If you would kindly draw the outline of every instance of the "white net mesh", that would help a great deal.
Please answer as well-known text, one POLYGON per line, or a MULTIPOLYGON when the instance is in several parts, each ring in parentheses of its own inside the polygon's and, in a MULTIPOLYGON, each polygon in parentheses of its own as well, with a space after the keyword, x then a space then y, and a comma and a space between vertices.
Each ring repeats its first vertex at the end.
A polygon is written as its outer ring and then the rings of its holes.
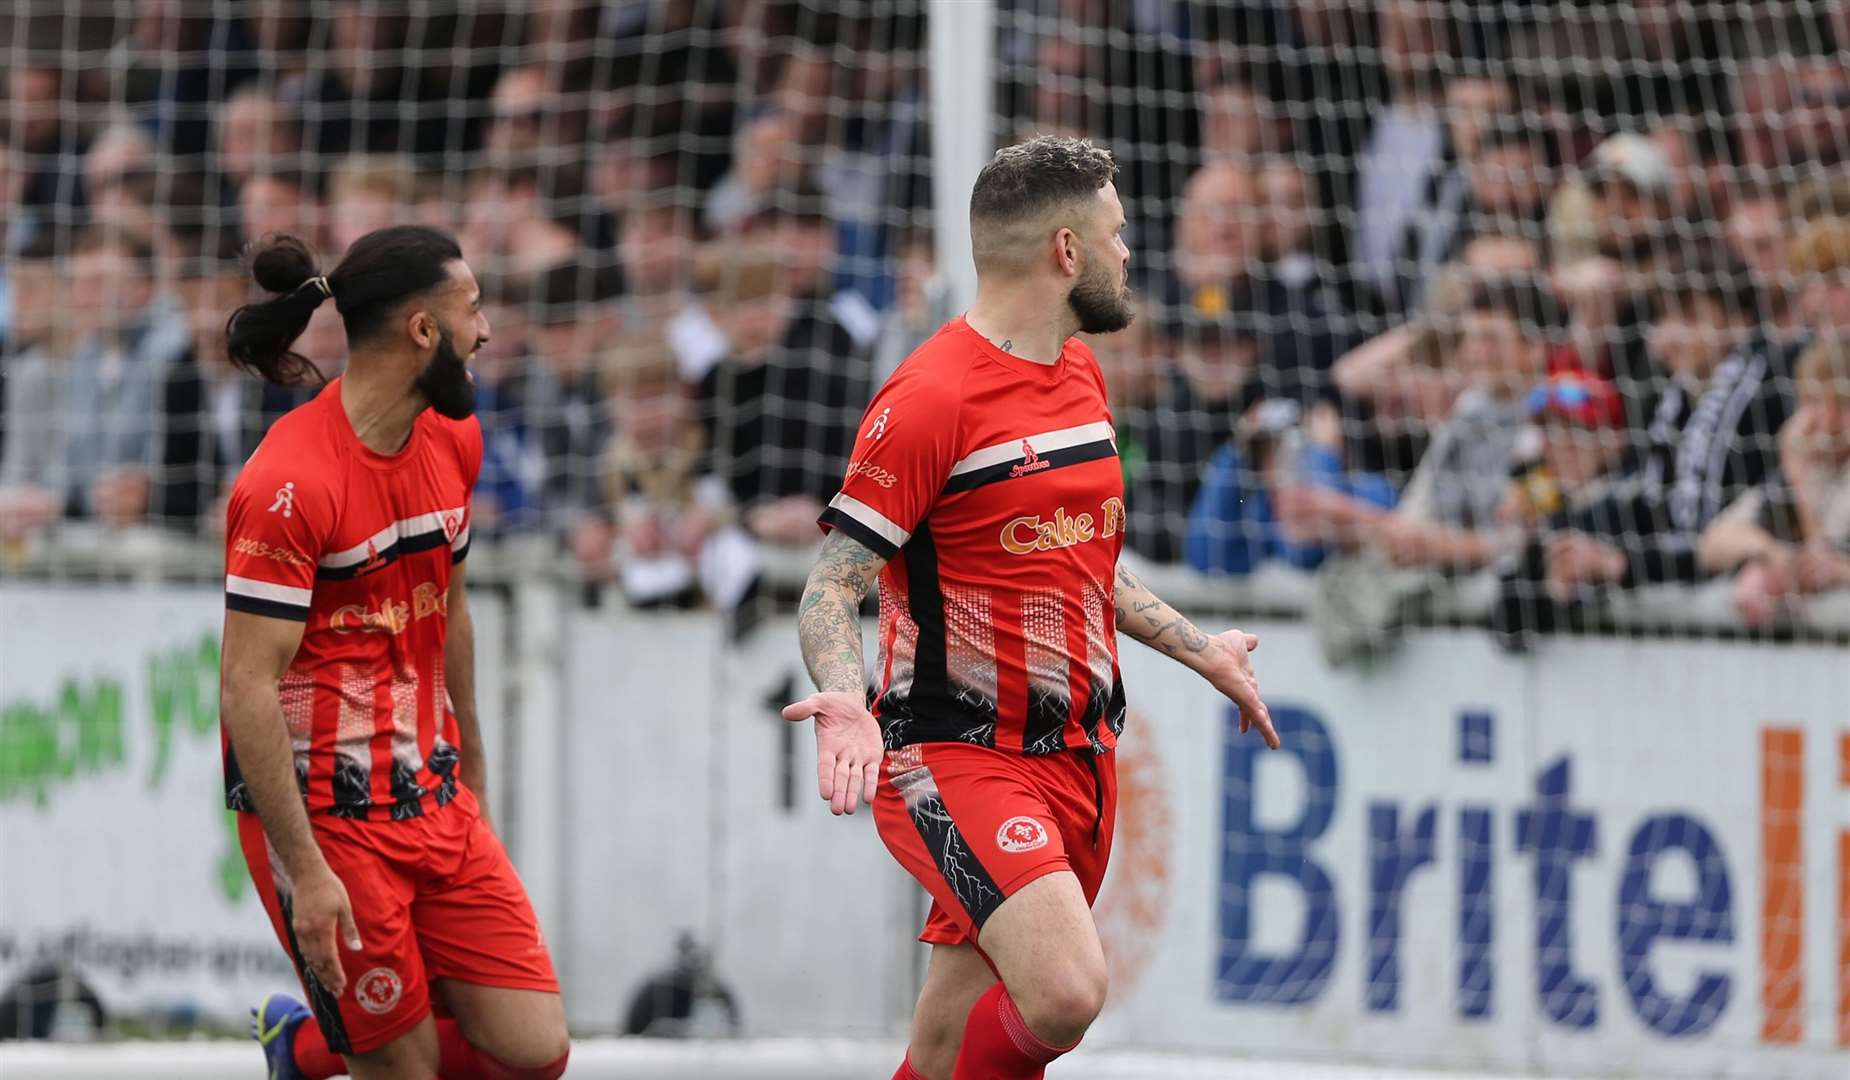
MULTIPOLYGON (((1592 978, 1655 1034, 1818 1049, 1845 995, 1823 900, 1845 873, 1794 838, 1835 828, 1790 787, 1833 788, 1828 728, 1797 723, 1717 753, 1733 787, 1663 796, 1766 828, 1757 842, 1625 796, 1624 768, 1651 772, 1661 741, 1592 727, 1550 743, 1538 701, 1558 670, 1642 683, 1611 700, 1665 716, 1739 654, 1707 638, 1762 637, 1778 645, 1790 711, 1734 697, 1761 724, 1836 701, 1850 619, 1850 344, 1850 3, 1593 3, 996 0, 992 116, 930 116, 929 81, 958 67, 927 54, 925 0, 629 0, 625 2, 100 2, 6 5, 0 395, 0 574, 47 612, 80 583, 149 577, 208 582, 222 571, 224 493, 265 428, 313 389, 260 386, 224 361, 224 314, 249 295, 239 248, 270 231, 303 236, 329 269, 356 238, 384 224, 419 221, 455 231, 482 282, 494 337, 473 368, 485 443, 472 573, 514 588, 564 581, 574 628, 588 606, 717 610, 738 639, 795 593, 870 393, 946 317, 959 268, 934 265, 933 231, 966 229, 964 207, 930 205, 933 137, 994 145, 1054 132, 1094 138, 1116 154, 1141 315, 1130 330, 1092 341, 1109 384, 1129 506, 1128 549, 1166 594, 1203 608, 1290 617, 1289 671, 1338 687, 1352 712, 1433 718, 1449 764, 1492 764, 1465 752, 1467 717, 1513 715, 1499 772, 1448 774, 1416 799, 1467 790, 1478 802, 1386 806, 1312 754, 1294 794, 1333 831, 1258 818, 1238 760, 1158 819, 1226 858, 1199 886, 1220 966, 1160 970, 1215 986, 1215 1001, 1324 1009, 1331 978, 1371 1022, 1428 996, 1445 1006, 1414 1026, 1451 1048, 1411 1059, 1524 1065, 1529 1028, 1485 989, 1493 952, 1546 1025, 1580 1024, 1585 950, 1616 958, 1592 978), (1546 651, 1567 633, 1703 638, 1635 669, 1546 651), (1446 865, 1446 927, 1399 933, 1403 889, 1424 865, 1446 865), (1483 926, 1499 884, 1533 901, 1532 960, 1513 960, 1514 916, 1483 926), (1319 910, 1314 875, 1281 861, 1321 843, 1350 861, 1319 910), (1551 748, 1616 759, 1574 796, 1551 748), (1683 941, 1666 991, 1640 959, 1659 937, 1683 941), (1719 990, 1699 952, 1756 938, 1719 990), (1603 872, 1597 920, 1568 886, 1583 856, 1603 872), (1576 824, 1580 797, 1616 818, 1595 840, 1576 824), (1666 884, 1652 877, 1662 852, 1689 873, 1666 884)), ((88 819, 45 818, 61 784, 141 753, 109 741, 108 693, 163 685, 137 652, 126 685, 46 653, 46 681, 0 666, 0 810, 49 857, 88 819)), ((0 931, 0 1032, 40 1022, 31 1002, 90 994, 60 957, 124 975, 166 947, 177 967, 263 981, 282 957, 189 954, 118 909, 53 939, 0 931)), ((226 1010, 176 992, 127 990, 102 978, 117 1030, 223 1028, 226 1010)), ((658 967, 676 929, 739 942, 752 897, 738 885, 635 930, 658 967)), ((716 824, 669 822, 651 851, 668 873, 685 843, 711 853, 702 889, 736 872, 716 824)), ((345 332, 329 304, 298 346, 329 377, 345 363, 345 332)), ((509 654, 541 655, 545 643, 514 605, 509 654)), ((574 705, 511 672, 509 702, 574 705)), ((1142 898, 1106 895, 1111 917, 1150 930, 1142 898)), ((208 709, 198 707, 192 758, 213 768, 208 709)), ((901 956, 878 991, 904 999, 913 970, 901 956)), ((1366 1038, 1328 1052, 1370 1058, 1366 1038)))

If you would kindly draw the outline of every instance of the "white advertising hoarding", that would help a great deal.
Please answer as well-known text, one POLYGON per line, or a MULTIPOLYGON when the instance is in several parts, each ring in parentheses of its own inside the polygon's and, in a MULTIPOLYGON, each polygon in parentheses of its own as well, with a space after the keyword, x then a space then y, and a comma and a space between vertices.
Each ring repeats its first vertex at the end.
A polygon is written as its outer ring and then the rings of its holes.
MULTIPOLYGON (((1113 999, 1094 1041, 1348 1060, 1626 1075, 1843 1076, 1850 992, 1839 950, 1850 935, 1839 834, 1849 830, 1842 745, 1850 719, 1850 660, 1842 649, 1705 642, 1563 641, 1515 658, 1471 630, 1416 634, 1374 670, 1329 670, 1301 626, 1263 625, 1258 663, 1287 747, 1267 754, 1255 738, 1233 738, 1231 713, 1206 685, 1168 660, 1127 643, 1122 653, 1133 717, 1118 764, 1123 783, 1118 846, 1097 914, 1113 960, 1113 999)), ((894 957, 918 926, 865 819, 831 820, 811 798, 811 743, 783 744, 773 703, 804 686, 788 621, 763 626, 744 651, 729 651, 707 621, 636 622, 578 614, 568 624, 572 696, 568 812, 595 844, 573 844, 573 1017, 608 1018, 636 964, 664 961, 673 929, 706 927, 719 944, 718 974, 739 992, 749 1031, 841 1032, 903 1017, 914 971, 894 957), (795 804, 782 806, 777 783, 794 774, 795 804)))
MULTIPOLYGON (((236 1026, 266 992, 300 988, 256 896, 223 797, 217 696, 222 593, 212 588, 0 585, 0 989, 32 968, 71 961, 108 1012, 185 1026, 198 1019, 236 1026)), ((478 647, 479 690, 491 747, 499 725, 499 647, 478 647)), ((501 641, 504 606, 491 594, 471 594, 478 636, 485 644, 501 641)))

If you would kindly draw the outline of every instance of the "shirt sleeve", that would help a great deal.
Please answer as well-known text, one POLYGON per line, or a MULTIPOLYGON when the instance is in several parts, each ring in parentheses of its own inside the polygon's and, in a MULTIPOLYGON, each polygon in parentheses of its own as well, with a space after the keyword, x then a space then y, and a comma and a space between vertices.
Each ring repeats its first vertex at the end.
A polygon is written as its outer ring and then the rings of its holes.
POLYGON ((334 521, 334 503, 331 495, 315 486, 310 470, 271 467, 255 458, 235 482, 227 510, 226 605, 229 610, 305 622, 309 614, 317 566, 334 521))
POLYGON ((960 387, 957 381, 939 379, 934 386, 935 374, 917 365, 903 365, 872 400, 857 430, 842 486, 818 519, 823 530, 839 529, 889 561, 904 546, 943 490, 956 457, 960 387))

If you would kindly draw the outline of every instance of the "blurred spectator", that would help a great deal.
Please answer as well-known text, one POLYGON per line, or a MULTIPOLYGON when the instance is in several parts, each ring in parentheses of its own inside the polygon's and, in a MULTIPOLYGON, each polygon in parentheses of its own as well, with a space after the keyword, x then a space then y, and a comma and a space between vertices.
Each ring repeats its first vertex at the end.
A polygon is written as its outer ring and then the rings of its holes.
POLYGON ((842 287, 835 272, 840 261, 838 229, 823 209, 821 196, 799 190, 776 200, 751 219, 746 228, 746 237, 762 241, 783 261, 787 288, 795 295, 827 299, 832 318, 852 335, 857 348, 870 347, 879 334, 880 316, 860 291, 842 287))
POLYGON ((303 6, 299 0, 244 0, 241 6, 246 30, 253 44, 259 68, 265 75, 265 81, 278 86, 294 86, 300 82, 310 61, 310 49, 318 29, 325 33, 325 25, 318 25, 315 8, 303 6))
POLYGON ((135 0, 127 34, 110 50, 108 68, 123 85, 123 93, 132 112, 164 155, 189 160, 206 152, 210 146, 209 108, 256 74, 251 44, 244 23, 214 5, 201 5, 185 0, 135 0))
POLYGON ((734 608, 747 596, 759 573, 757 545, 739 525, 726 482, 715 473, 687 386, 680 380, 672 350, 660 338, 643 338, 618 347, 605 360, 606 399, 614 436, 603 457, 605 487, 614 513, 613 554, 616 574, 630 602, 641 605, 688 604, 702 595, 724 611, 734 608))
POLYGON ((684 169, 689 159, 681 152, 679 131, 636 130, 652 112, 640 108, 610 121, 603 139, 595 143, 591 180, 595 193, 609 212, 624 218, 633 208, 659 208, 666 203, 681 204, 679 208, 690 206, 698 194, 684 169))
MULTIPOLYGON (((1440 269, 1424 291, 1422 306, 1407 322, 1351 348, 1336 361, 1329 375, 1352 426, 1362 462, 1398 479, 1407 476, 1425 453, 1427 433, 1445 423, 1459 394, 1469 387, 1469 380, 1453 362, 1465 311, 1479 282, 1525 277, 1520 269, 1510 275, 1496 271, 1502 260, 1490 257, 1482 266, 1456 263, 1440 269)), ((1466 254, 1483 257, 1483 251, 1467 245, 1466 254)))
POLYGON ((1538 427, 1539 453, 1516 477, 1499 515, 1505 527, 1524 536, 1517 552, 1502 564, 1497 597, 1491 611, 1491 627, 1506 647, 1524 648, 1534 632, 1557 629, 1564 617, 1572 619, 1584 613, 1583 609, 1559 607, 1543 588, 1556 538, 1568 535, 1579 523, 1594 520, 1613 495, 1615 470, 1626 453, 1625 404, 1611 383, 1592 375, 1569 373, 1556 375, 1529 395, 1529 408, 1538 427))
POLYGON ((1564 527, 1579 509, 1591 504, 1606 490, 1603 481, 1620 462, 1627 448, 1625 408, 1619 392, 1608 380, 1575 372, 1557 374, 1530 392, 1525 401, 1537 445, 1535 456, 1518 469, 1497 515, 1502 522, 1528 531, 1564 527))
POLYGON ((835 127, 829 110, 839 72, 825 49, 805 44, 779 59, 766 110, 742 123, 735 143, 733 168, 709 194, 705 210, 705 226, 721 233, 742 227, 749 218, 765 206, 774 190, 798 186, 822 160, 835 127))
POLYGON ((1333 407, 1325 404, 1314 409, 1300 430, 1298 404, 1290 400, 1264 401, 1242 422, 1238 438, 1220 448, 1209 462, 1187 522, 1186 557, 1190 566, 1207 573, 1246 574, 1271 558, 1302 569, 1318 567, 1332 545, 1354 546, 1357 534, 1353 529, 1340 539, 1322 528, 1330 513, 1317 506, 1327 499, 1341 506, 1336 512, 1357 523, 1385 516, 1395 503, 1395 490, 1384 476, 1347 470, 1343 460, 1341 422, 1333 407))
POLYGON ((534 361, 525 382, 525 410, 528 425, 543 461, 542 501, 551 524, 570 533, 582 526, 602 503, 597 470, 598 455, 609 437, 607 412, 602 403, 597 360, 621 330, 621 295, 617 277, 610 269, 596 270, 583 258, 573 258, 552 267, 534 279, 528 335, 534 361))
POLYGON ((1358 159, 1354 209, 1355 231, 1352 257, 1365 281, 1381 296, 1394 296, 1401 268, 1398 260, 1402 238, 1434 177, 1442 171, 1449 155, 1437 70, 1442 57, 1449 52, 1449 12, 1444 6, 1417 0, 1387 0, 1379 6, 1380 55, 1388 91, 1385 103, 1372 112, 1369 132, 1358 159))
POLYGON ((493 330, 492 346, 478 351, 470 369, 476 387, 476 415, 483 431, 483 460, 474 495, 472 519, 480 535, 493 537, 541 525, 543 518, 543 488, 546 478, 546 461, 528 414, 526 399, 531 391, 533 360, 530 327, 531 290, 525 280, 505 273, 483 277, 484 302, 493 330))
POLYGON ((295 398, 319 389, 318 383, 296 394, 253 379, 231 366, 226 352, 225 327, 228 313, 249 299, 249 278, 233 236, 223 231, 197 238, 197 247, 180 260, 179 289, 190 345, 168 369, 159 388, 157 463, 149 514, 159 524, 188 530, 198 524, 215 533, 223 528, 223 503, 233 479, 273 421, 295 403, 295 398))
POLYGON ((108 127, 93 140, 86 158, 86 187, 90 197, 89 224, 103 229, 126 232, 154 246, 164 265, 175 251, 167 231, 177 212, 194 224, 205 214, 203 182, 192 171, 176 174, 167 163, 155 160, 153 144, 140 128, 121 123, 108 127))
POLYGON ((113 526, 140 522, 149 511, 155 462, 159 388, 173 360, 187 346, 186 320, 154 292, 155 255, 151 247, 133 236, 90 229, 82 234, 72 257, 68 299, 73 310, 84 312, 83 331, 65 368, 54 376, 63 411, 50 418, 48 471, 26 482, 52 493, 66 516, 93 517, 113 526))
MULTIPOLYGON (((1532 279, 1517 278, 1481 282, 1474 287, 1460 322, 1460 338, 1452 359, 1468 388, 1458 395, 1409 482, 1393 517, 1379 524, 1367 539, 1397 566, 1454 570, 1482 568, 1512 549, 1521 536, 1499 517, 1513 470, 1519 462, 1519 440, 1529 410, 1524 395, 1546 376, 1547 355, 1560 320, 1553 298, 1532 279)), ((1338 516, 1325 527, 1348 528, 1352 525, 1338 516)))
POLYGON ((1674 167, 1659 145, 1645 136, 1622 133, 1606 138, 1594 151, 1587 173, 1587 187, 1593 197, 1594 232, 1598 254, 1618 261, 1626 270, 1644 270, 1658 264, 1668 252, 1674 195, 1678 182, 1674 167))
POLYGON ((1594 254, 1566 264, 1558 264, 1549 272, 1549 285, 1563 305, 1568 319, 1564 342, 1550 358, 1550 369, 1579 371, 1613 379, 1626 398, 1635 427, 1642 427, 1662 381, 1662 371, 1651 357, 1645 342, 1650 314, 1649 300, 1634 287, 1642 278, 1628 274, 1617 260, 1594 254))
POLYGON ((281 167, 260 169, 245 182, 238 195, 239 215, 245 241, 249 243, 271 233, 286 233, 302 239, 317 251, 326 249, 327 242, 321 227, 323 216, 319 198, 313 179, 305 173, 281 167))
POLYGON ((1733 597, 1736 609, 1750 626, 1763 626, 1806 595, 1850 587, 1850 341, 1836 334, 1820 339, 1803 354, 1797 368, 1798 408, 1779 430, 1779 469, 1762 484, 1742 494, 1704 530, 1696 553, 1703 571, 1734 574, 1733 597))
POLYGON ((1277 123, 1278 110, 1257 85, 1239 75, 1226 75, 1199 95, 1202 118, 1202 163, 1221 161, 1244 165, 1254 163, 1263 155, 1281 150, 1284 133, 1277 123))
POLYGON ((119 119, 100 130, 89 144, 84 161, 84 177, 93 211, 100 211, 104 205, 104 192, 120 185, 129 174, 151 172, 156 164, 155 143, 144 129, 124 119, 119 119))
POLYGON ((603 267, 616 240, 616 226, 590 189, 586 172, 574 166, 543 167, 538 165, 517 167, 506 172, 500 191, 508 204, 499 211, 505 224, 505 253, 512 268, 521 273, 534 273, 561 260, 565 248, 580 249, 603 267))
POLYGON ((1250 168, 1227 161, 1214 161, 1203 165, 1188 179, 1177 219, 1169 272, 1157 286, 1162 307, 1167 311, 1215 317, 1231 310, 1234 286, 1247 278, 1261 254, 1263 241, 1261 191, 1250 168))
POLYGON ((1470 154, 1462 154, 1446 172, 1435 178, 1427 199, 1411 216, 1398 261, 1401 271, 1392 295, 1397 310, 1417 304, 1426 282, 1440 265, 1459 256, 1468 240, 1479 233, 1522 237, 1539 234, 1553 170, 1530 126, 1515 115, 1490 118, 1475 131, 1470 154))
POLYGON ((1095 350, 1104 368, 1126 490, 1126 543, 1136 552, 1155 561, 1174 562, 1181 558, 1188 515, 1201 485, 1204 463, 1233 435, 1237 418, 1261 393, 1258 381, 1260 334, 1250 317, 1194 317, 1185 318, 1165 328, 1164 341, 1153 342, 1141 323, 1096 342, 1095 350))
POLYGON ((19 155, 19 165, 26 174, 21 199, 24 207, 39 217, 65 224, 87 203, 82 176, 82 163, 86 147, 81 127, 75 122, 71 79, 57 66, 23 63, 9 69, 5 112, 9 141, 19 155))
POLYGON ((1458 262, 1479 280, 1536 275, 1544 269, 1539 238, 1529 235, 1504 232, 1476 232, 1465 240, 1459 251, 1458 262))
POLYGON ((1504 122, 1506 118, 1520 116, 1516 95, 1508 82, 1485 71, 1477 70, 1458 74, 1447 80, 1444 91, 1444 111, 1448 146, 1454 161, 1471 161, 1478 156, 1480 139, 1487 126, 1495 126, 1504 122))
POLYGON ((767 110, 742 124, 731 170, 708 192, 703 223, 720 234, 740 228, 765 208, 811 189, 821 194, 820 210, 836 225, 839 287, 859 293, 868 305, 878 308, 890 303, 891 284, 885 265, 889 232, 925 188, 918 158, 924 131, 924 103, 917 88, 918 64, 905 67, 874 59, 866 49, 839 48, 857 43, 877 23, 832 15, 811 17, 788 52, 777 62, 767 110))
MULTIPOLYGON (((527 193, 529 197, 518 204, 505 175, 497 169, 479 169, 466 179, 458 235, 460 245, 472 263, 478 261, 492 270, 504 270, 510 247, 510 238, 517 221, 525 221, 537 215, 537 209, 531 205, 532 193, 527 193)), ((548 251, 548 258, 536 269, 555 264, 568 254, 548 251)))
POLYGON ((1251 308, 1259 315, 1261 380, 1265 393, 1296 398, 1305 409, 1330 390, 1330 369, 1355 338, 1354 321, 1331 282, 1330 266, 1313 255, 1312 193, 1308 176, 1294 158, 1280 157, 1265 160, 1256 173, 1260 208, 1257 236, 1259 263, 1253 268, 1251 308))
POLYGON ((1667 581, 1694 582, 1701 574, 1694 554, 1699 533, 1739 493, 1763 482, 1775 467, 1775 434, 1791 410, 1778 378, 1788 367, 1787 359, 1756 324, 1759 300, 1747 272, 1734 263, 1698 267, 1674 278, 1658 297, 1650 334, 1651 353, 1672 373, 1656 404, 1643 451, 1605 498, 1585 511, 1569 531, 1554 536, 1547 545, 1545 563, 1547 598, 1563 604, 1585 599, 1588 588, 1604 585, 1632 586, 1667 581))
POLYGON ((464 14, 453 5, 384 5, 362 0, 327 0, 326 48, 306 66, 297 104, 303 120, 303 144, 308 153, 324 157, 345 152, 400 153, 427 160, 432 167, 454 167, 454 160, 440 160, 442 154, 473 150, 480 139, 480 109, 456 110, 454 101, 486 98, 497 72, 489 61, 501 51, 490 46, 504 29, 502 21, 481 13, 464 14), (455 43, 466 47, 435 47, 435 43, 455 43))
POLYGON ((351 155, 338 162, 329 175, 326 214, 331 257, 337 257, 362 236, 377 229, 406 222, 416 189, 415 173, 406 159, 388 155, 351 155))
POLYGON ((729 342, 728 357, 704 376, 699 394, 719 467, 743 513, 748 530, 763 540, 781 544, 810 544, 817 539, 813 521, 839 484, 860 414, 871 394, 869 358, 836 320, 826 296, 792 294, 782 260, 772 252, 750 247, 709 252, 696 274, 708 311, 729 342))
POLYGON ((933 239, 929 231, 921 229, 907 233, 896 247, 896 301, 884 320, 874 350, 873 386, 879 387, 915 349, 936 333, 941 326, 952 317, 947 285, 938 275, 933 239))
POLYGON ((62 470, 58 455, 62 426, 72 414, 66 402, 70 338, 69 309, 58 301, 67 284, 61 277, 52 234, 44 230, 13 255, 8 279, 11 308, 3 369, 6 377, 4 445, 0 447, 0 538, 14 538, 53 524, 63 515, 62 470))
POLYGON ((557 145, 561 113, 552 106, 547 67, 539 64, 530 64, 504 71, 497 81, 490 102, 491 113, 485 128, 484 147, 492 164, 501 167, 538 164, 543 147, 557 145))
POLYGON ((1761 318, 1778 338, 1789 341, 1799 332, 1798 307, 1791 293, 1791 276, 1784 200, 1771 188, 1762 188, 1734 199, 1723 223, 1723 236, 1729 258, 1746 267, 1750 272, 1764 308, 1761 318))
POLYGON ((566 78, 573 68, 535 63, 509 69, 496 81, 490 101, 490 115, 484 130, 484 147, 489 163, 496 167, 582 165, 590 116, 585 104, 585 87, 580 80, 566 78))
POLYGON ((1264 208, 1259 231, 1259 250, 1261 258, 1274 269, 1273 276, 1293 289, 1314 278, 1318 269, 1312 247, 1313 196, 1308 178, 1299 162, 1290 155, 1262 158, 1256 173, 1259 202, 1264 208))
POLYGON ((1850 330, 1850 218, 1827 216, 1810 222, 1794 237, 1789 252, 1792 272, 1800 290, 1799 303, 1802 320, 1815 332, 1850 330))
POLYGON ((233 189, 239 188, 256 173, 273 169, 299 167, 301 147, 300 125, 292 112, 280 103, 270 91, 260 86, 247 85, 229 97, 217 112, 217 169, 233 189))
POLYGON ((1373 9, 1356 4, 1197 4, 1195 8, 1205 46, 1197 63, 1199 85, 1210 86, 1223 77, 1249 79, 1279 106, 1286 132, 1283 142, 1298 156, 1312 183, 1316 220, 1313 251, 1332 266, 1333 284, 1343 292, 1345 308, 1357 308, 1351 261, 1356 248, 1353 225, 1359 155, 1386 93, 1373 9), (1315 101, 1319 106, 1306 109, 1302 103, 1315 101))

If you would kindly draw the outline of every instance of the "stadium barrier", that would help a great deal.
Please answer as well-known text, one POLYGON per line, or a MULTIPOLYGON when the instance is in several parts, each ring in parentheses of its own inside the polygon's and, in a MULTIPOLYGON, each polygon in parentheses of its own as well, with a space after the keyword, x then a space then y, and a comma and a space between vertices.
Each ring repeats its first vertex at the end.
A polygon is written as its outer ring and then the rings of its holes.
MULTIPOLYGON (((1124 650, 1133 716, 1120 763, 1124 794, 1114 872, 1098 905, 1115 975, 1112 1005, 1092 1038, 1113 1044, 1427 1066, 1635 1075, 1840 1076, 1850 1035, 1850 669, 1843 647, 1590 637, 1549 641, 1527 657, 1502 654, 1480 630, 1411 630, 1391 660, 1330 670, 1303 623, 1260 622, 1262 675, 1287 745, 1274 755, 1231 735, 1235 720, 1204 684, 1146 650, 1124 650)), ((836 821, 814 797, 809 734, 778 721, 775 708, 803 685, 791 624, 776 618, 735 647, 718 619, 586 609, 556 583, 481 590, 476 604, 482 712, 497 751, 492 799, 558 958, 577 1031, 614 1031, 641 982, 673 962, 677 934, 693 934, 751 1034, 862 1035, 899 1031, 918 973, 918 893, 887 859, 866 816, 836 821)), ((212 674, 220 598, 212 588, 5 585, 0 600, 0 987, 32 956, 64 950, 112 1013, 231 1020, 260 991, 289 982, 235 856, 220 804, 212 674)))

